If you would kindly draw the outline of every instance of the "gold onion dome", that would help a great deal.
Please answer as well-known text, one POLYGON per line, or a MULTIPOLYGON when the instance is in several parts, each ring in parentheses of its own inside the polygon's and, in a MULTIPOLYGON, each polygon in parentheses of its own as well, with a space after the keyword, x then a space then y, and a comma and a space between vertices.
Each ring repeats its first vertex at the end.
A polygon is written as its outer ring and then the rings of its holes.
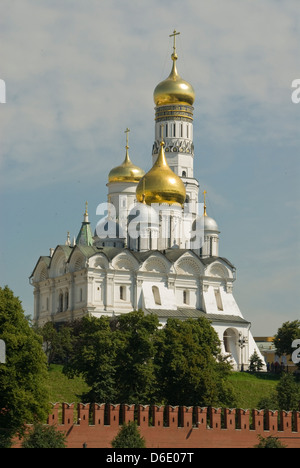
POLYGON ((145 173, 142 169, 132 163, 131 158, 130 160, 128 149, 129 149, 128 142, 128 134, 129 130, 127 129, 125 133, 127 133, 126 155, 124 161, 121 165, 114 168, 110 171, 108 178, 109 182, 131 182, 138 183, 145 173))
POLYGON ((148 173, 146 173, 137 186, 136 195, 138 201, 150 205, 153 203, 162 203, 182 205, 184 204, 186 196, 186 192, 184 184, 179 176, 176 175, 170 168, 167 162, 164 150, 164 143, 162 140, 159 154, 155 163, 148 173))
POLYGON ((176 62, 178 57, 176 53, 175 38, 177 34, 175 30, 174 33, 170 36, 174 36, 174 51, 171 57, 173 61, 172 69, 169 77, 157 85, 154 91, 154 101, 157 106, 167 105, 182 104, 190 105, 192 106, 195 100, 195 92, 191 84, 181 78, 177 71, 176 62))

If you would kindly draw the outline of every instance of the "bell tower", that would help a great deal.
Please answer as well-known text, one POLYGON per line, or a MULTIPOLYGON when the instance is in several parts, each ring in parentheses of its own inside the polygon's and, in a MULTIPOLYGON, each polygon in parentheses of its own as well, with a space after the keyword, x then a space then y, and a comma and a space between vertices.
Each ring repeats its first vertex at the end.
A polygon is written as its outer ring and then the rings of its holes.
POLYGON ((154 164, 158 156, 160 149, 160 144, 162 137, 164 137, 166 158, 170 167, 176 175, 180 176, 186 188, 186 203, 190 203, 188 211, 194 216, 198 215, 197 208, 199 188, 199 183, 194 177, 194 171, 193 167, 194 159, 193 126, 193 106, 195 98, 195 93, 192 85, 182 79, 178 72, 176 63, 178 58, 176 50, 176 38, 180 33, 174 30, 170 37, 173 37, 173 51, 171 58, 173 63, 171 72, 168 78, 157 85, 154 91, 155 113, 155 136, 152 153, 153 163, 154 164), (164 129, 164 135, 161 134, 162 124, 164 129))

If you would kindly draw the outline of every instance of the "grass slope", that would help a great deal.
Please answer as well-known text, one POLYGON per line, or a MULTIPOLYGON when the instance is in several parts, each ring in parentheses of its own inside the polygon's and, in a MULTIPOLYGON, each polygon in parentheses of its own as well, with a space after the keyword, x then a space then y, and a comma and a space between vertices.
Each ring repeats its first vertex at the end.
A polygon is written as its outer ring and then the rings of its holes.
POLYGON ((258 408, 258 404, 261 399, 269 396, 274 392, 280 378, 278 375, 268 374, 254 374, 233 372, 229 379, 234 388, 238 408, 249 409, 258 408))
MULTIPOLYGON (((238 408, 251 409, 256 408, 261 399, 270 395, 274 391, 279 379, 279 376, 268 374, 258 374, 254 375, 246 373, 233 372, 229 379, 234 388, 238 408)), ((68 379, 62 372, 62 366, 58 365, 51 365, 49 371, 49 380, 48 385, 49 397, 49 401, 53 403, 58 402, 78 403, 81 402, 81 394, 87 392, 89 388, 82 378, 77 377, 73 379, 68 379)))

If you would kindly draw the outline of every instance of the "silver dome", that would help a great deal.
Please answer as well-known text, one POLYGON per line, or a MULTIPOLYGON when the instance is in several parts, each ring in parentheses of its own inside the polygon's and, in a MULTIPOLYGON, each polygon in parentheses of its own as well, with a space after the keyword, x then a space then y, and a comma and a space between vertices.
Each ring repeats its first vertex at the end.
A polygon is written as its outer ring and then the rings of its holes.
POLYGON ((199 230, 200 231, 204 230, 205 231, 209 231, 218 233, 220 232, 217 224, 215 220, 208 216, 206 216, 202 215, 204 216, 199 217, 193 222, 193 226, 192 227, 193 231, 199 230))
POLYGON ((204 230, 207 231, 211 231, 220 232, 218 226, 216 222, 213 218, 206 216, 204 216, 204 230))

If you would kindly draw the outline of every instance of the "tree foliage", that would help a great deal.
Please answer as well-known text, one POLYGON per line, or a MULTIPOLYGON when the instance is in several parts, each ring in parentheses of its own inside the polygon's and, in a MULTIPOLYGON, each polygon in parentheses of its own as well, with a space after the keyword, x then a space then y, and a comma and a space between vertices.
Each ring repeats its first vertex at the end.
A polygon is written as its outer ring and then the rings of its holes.
POLYGON ((167 404, 176 405, 200 405, 204 406, 233 403, 231 388, 226 380, 230 367, 220 359, 220 342, 214 329, 205 318, 195 320, 191 319, 184 321, 174 319, 168 320, 166 326, 161 330, 159 351, 156 356, 156 360, 158 371, 158 379, 161 399, 167 404))
POLYGON ((300 399, 300 385, 296 381, 295 377, 291 374, 287 373, 282 375, 280 380, 276 388, 278 407, 279 410, 292 411, 298 411, 299 407, 300 399))
POLYGON ((177 405, 187 405, 234 404, 231 387, 228 382, 227 377, 230 369, 229 365, 220 358, 220 344, 217 334, 209 322, 205 319, 181 321, 175 319, 169 320, 166 326, 161 328, 156 315, 145 315, 141 310, 116 317, 112 320, 106 317, 96 318, 83 318, 74 338, 73 347, 63 371, 69 376, 82 375, 91 389, 83 401, 136 404, 157 403, 177 405))
POLYGON ((254 448, 257 448, 262 449, 260 448, 269 449, 280 448, 280 449, 284 448, 288 448, 286 446, 279 441, 279 439, 273 436, 269 436, 265 438, 260 435, 258 435, 259 440, 259 444, 255 445, 254 448))
POLYGON ((40 337, 33 331, 25 317, 21 302, 16 298, 11 290, 7 286, 0 289, 0 338, 6 342, 6 364, 0 364, 0 446, 8 446, 13 436, 23 431, 25 423, 30 423, 36 419, 43 419, 47 416, 49 403, 46 388, 46 381, 48 377, 46 359, 43 351, 40 337))
POLYGON ((136 422, 129 422, 123 425, 117 435, 113 440, 111 444, 113 448, 146 448, 145 439, 141 436, 136 422))
POLYGON ((278 329, 277 333, 274 338, 274 344, 276 348, 276 353, 280 356, 285 354, 290 355, 292 354, 294 350, 292 347, 293 340, 300 339, 300 320, 296 320, 291 322, 286 322, 278 329))
POLYGON ((28 433, 25 434, 22 444, 22 448, 29 449, 37 448, 38 449, 42 448, 44 449, 55 448, 57 449, 66 448, 66 435, 58 430, 53 426, 47 426, 40 423, 35 423, 28 433))
POLYGON ((263 361, 262 360, 259 356, 256 350, 255 350, 253 354, 251 355, 249 365, 249 371, 252 372, 260 372, 264 365, 263 361))
POLYGON ((299 407, 300 397, 300 387, 299 383, 296 378, 292 374, 288 373, 283 373, 278 383, 274 392, 267 397, 261 400, 258 405, 260 409, 280 410, 289 411, 298 411, 299 407))

